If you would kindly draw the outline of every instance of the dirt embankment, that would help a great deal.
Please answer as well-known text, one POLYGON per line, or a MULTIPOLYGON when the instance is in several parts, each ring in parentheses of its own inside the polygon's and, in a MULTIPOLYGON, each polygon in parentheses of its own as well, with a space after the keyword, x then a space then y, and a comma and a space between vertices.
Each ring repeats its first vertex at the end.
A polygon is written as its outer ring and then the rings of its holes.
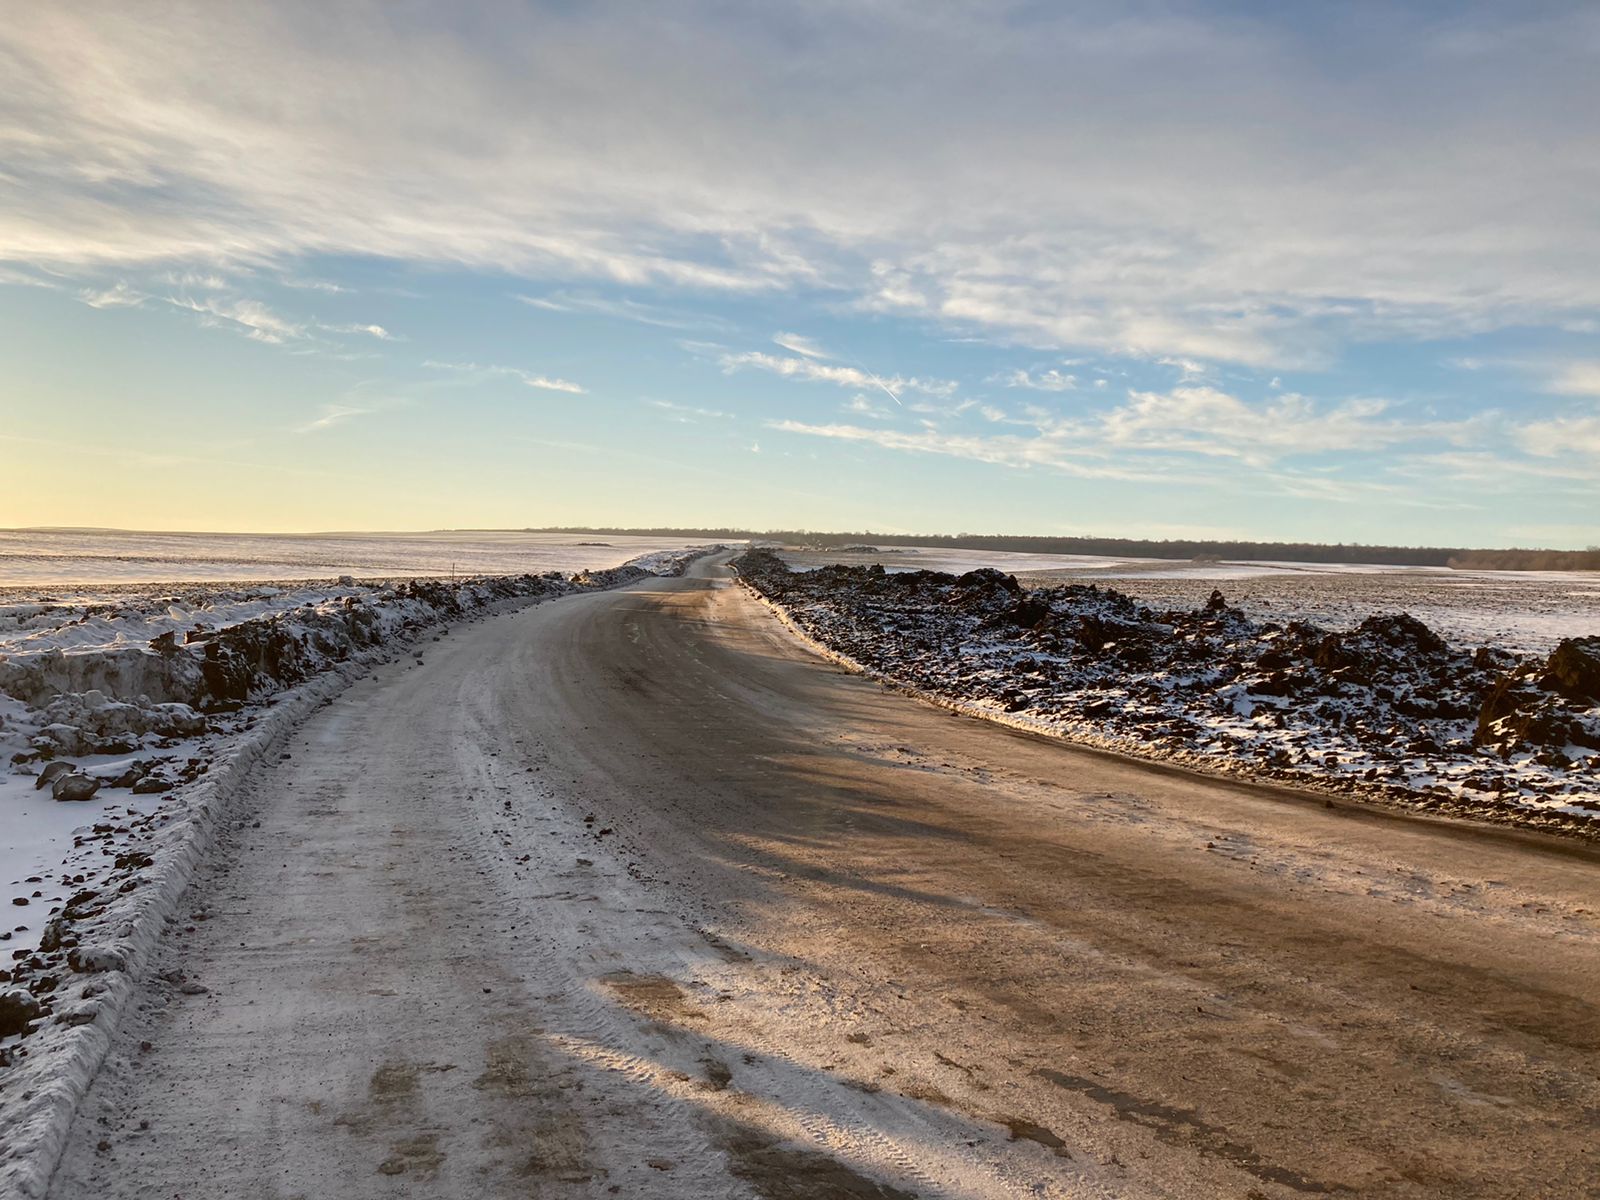
POLYGON ((1419 808, 1595 834, 1600 813, 1600 637, 1568 639, 1545 657, 1489 647, 1461 651, 1407 613, 1376 613, 1348 630, 1330 630, 1305 621, 1261 621, 1231 607, 1220 591, 1196 609, 1157 611, 1113 589, 1080 584, 1029 589, 999 571, 888 573, 881 567, 830 567, 796 573, 770 552, 756 550, 736 561, 741 578, 825 647, 889 681, 942 700, 979 708, 1010 722, 1138 755, 1366 795, 1419 808))

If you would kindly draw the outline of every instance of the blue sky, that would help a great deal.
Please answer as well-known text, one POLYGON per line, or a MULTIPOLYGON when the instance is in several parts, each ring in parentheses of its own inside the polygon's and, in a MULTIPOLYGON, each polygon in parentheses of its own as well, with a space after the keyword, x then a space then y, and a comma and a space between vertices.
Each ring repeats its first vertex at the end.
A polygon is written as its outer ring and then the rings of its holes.
POLYGON ((751 4, 36 5, 13 12, 0 36, 0 438, 8 460, 0 523, 259 530, 689 524, 1579 546, 1600 542, 1600 15, 1594 4, 1061 4, 908 0, 751 4))

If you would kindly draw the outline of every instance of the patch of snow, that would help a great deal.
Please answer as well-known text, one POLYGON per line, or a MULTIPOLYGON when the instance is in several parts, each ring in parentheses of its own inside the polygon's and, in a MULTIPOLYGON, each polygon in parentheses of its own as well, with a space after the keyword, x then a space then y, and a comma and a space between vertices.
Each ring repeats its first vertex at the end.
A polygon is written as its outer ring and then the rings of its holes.
POLYGON ((677 573, 708 549, 679 547, 635 563, 613 564, 575 573, 403 582, 378 588, 232 590, 175 602, 163 591, 121 598, 115 612, 90 613, 53 603, 20 604, 11 614, 27 631, 7 644, 0 675, 25 695, 0 693, 0 878, 7 921, 0 947, 0 993, 30 996, 40 1010, 27 1029, 0 1039, 0 1195, 41 1196, 78 1103, 100 1064, 121 1011, 166 920, 177 916, 184 889, 245 773, 297 724, 371 665, 405 652, 428 632, 443 637, 452 621, 494 610, 677 573), (91 800, 67 803, 34 786, 42 767, 69 755, 74 767, 103 781, 91 800), (112 784, 154 778, 173 787, 139 796, 112 784), (183 690, 203 713, 149 694, 159 689, 183 690), (91 678, 105 690, 51 689, 54 683, 91 678), (174 636, 193 625, 202 625, 193 644, 174 636))

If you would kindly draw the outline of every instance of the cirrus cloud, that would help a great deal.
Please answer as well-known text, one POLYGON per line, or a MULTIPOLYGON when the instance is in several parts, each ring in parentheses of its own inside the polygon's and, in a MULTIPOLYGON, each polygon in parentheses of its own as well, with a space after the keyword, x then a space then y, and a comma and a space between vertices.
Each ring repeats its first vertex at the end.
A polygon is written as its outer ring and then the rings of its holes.
POLYGON ((1587 328, 1600 308, 1600 232, 1589 201, 1600 178, 1593 121, 1600 14, 1583 4, 1528 11, 1469 7, 1449 23, 1399 4, 1336 27, 1302 5, 1244 15, 1193 2, 1159 6, 887 3, 856 7, 781 2, 729 16, 710 0, 666 6, 497 6, 445 23, 368 0, 337 8, 290 0, 274 6, 169 5, 158 22, 134 7, 103 4, 19 7, 0 39, 9 84, 0 98, 0 149, 7 163, 0 260, 67 271, 150 263, 290 266, 311 255, 361 255, 660 289, 742 293, 818 289, 852 304, 1023 343, 1259 365, 1319 363, 1350 341, 1453 336, 1519 324, 1587 328))

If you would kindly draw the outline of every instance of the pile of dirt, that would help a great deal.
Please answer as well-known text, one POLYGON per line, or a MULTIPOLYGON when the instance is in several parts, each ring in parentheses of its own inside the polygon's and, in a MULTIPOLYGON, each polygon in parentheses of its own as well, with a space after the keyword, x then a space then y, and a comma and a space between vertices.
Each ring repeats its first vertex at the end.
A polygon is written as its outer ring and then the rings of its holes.
POLYGON ((1408 613, 1372 615, 1350 630, 1329 630, 1308 622, 1259 621, 1231 606, 1219 591, 1196 609, 1157 611, 1116 590, 1081 584, 1030 589, 992 568, 958 575, 839 566, 794 573, 773 553, 754 549, 734 564, 747 584, 781 606, 807 634, 875 673, 925 694, 989 708, 1086 740, 1148 755, 1194 759, 1280 778, 1326 783, 1474 810, 1517 808, 1582 821, 1600 802, 1600 638, 1568 640, 1546 657, 1522 656, 1497 648, 1457 649, 1408 613))

